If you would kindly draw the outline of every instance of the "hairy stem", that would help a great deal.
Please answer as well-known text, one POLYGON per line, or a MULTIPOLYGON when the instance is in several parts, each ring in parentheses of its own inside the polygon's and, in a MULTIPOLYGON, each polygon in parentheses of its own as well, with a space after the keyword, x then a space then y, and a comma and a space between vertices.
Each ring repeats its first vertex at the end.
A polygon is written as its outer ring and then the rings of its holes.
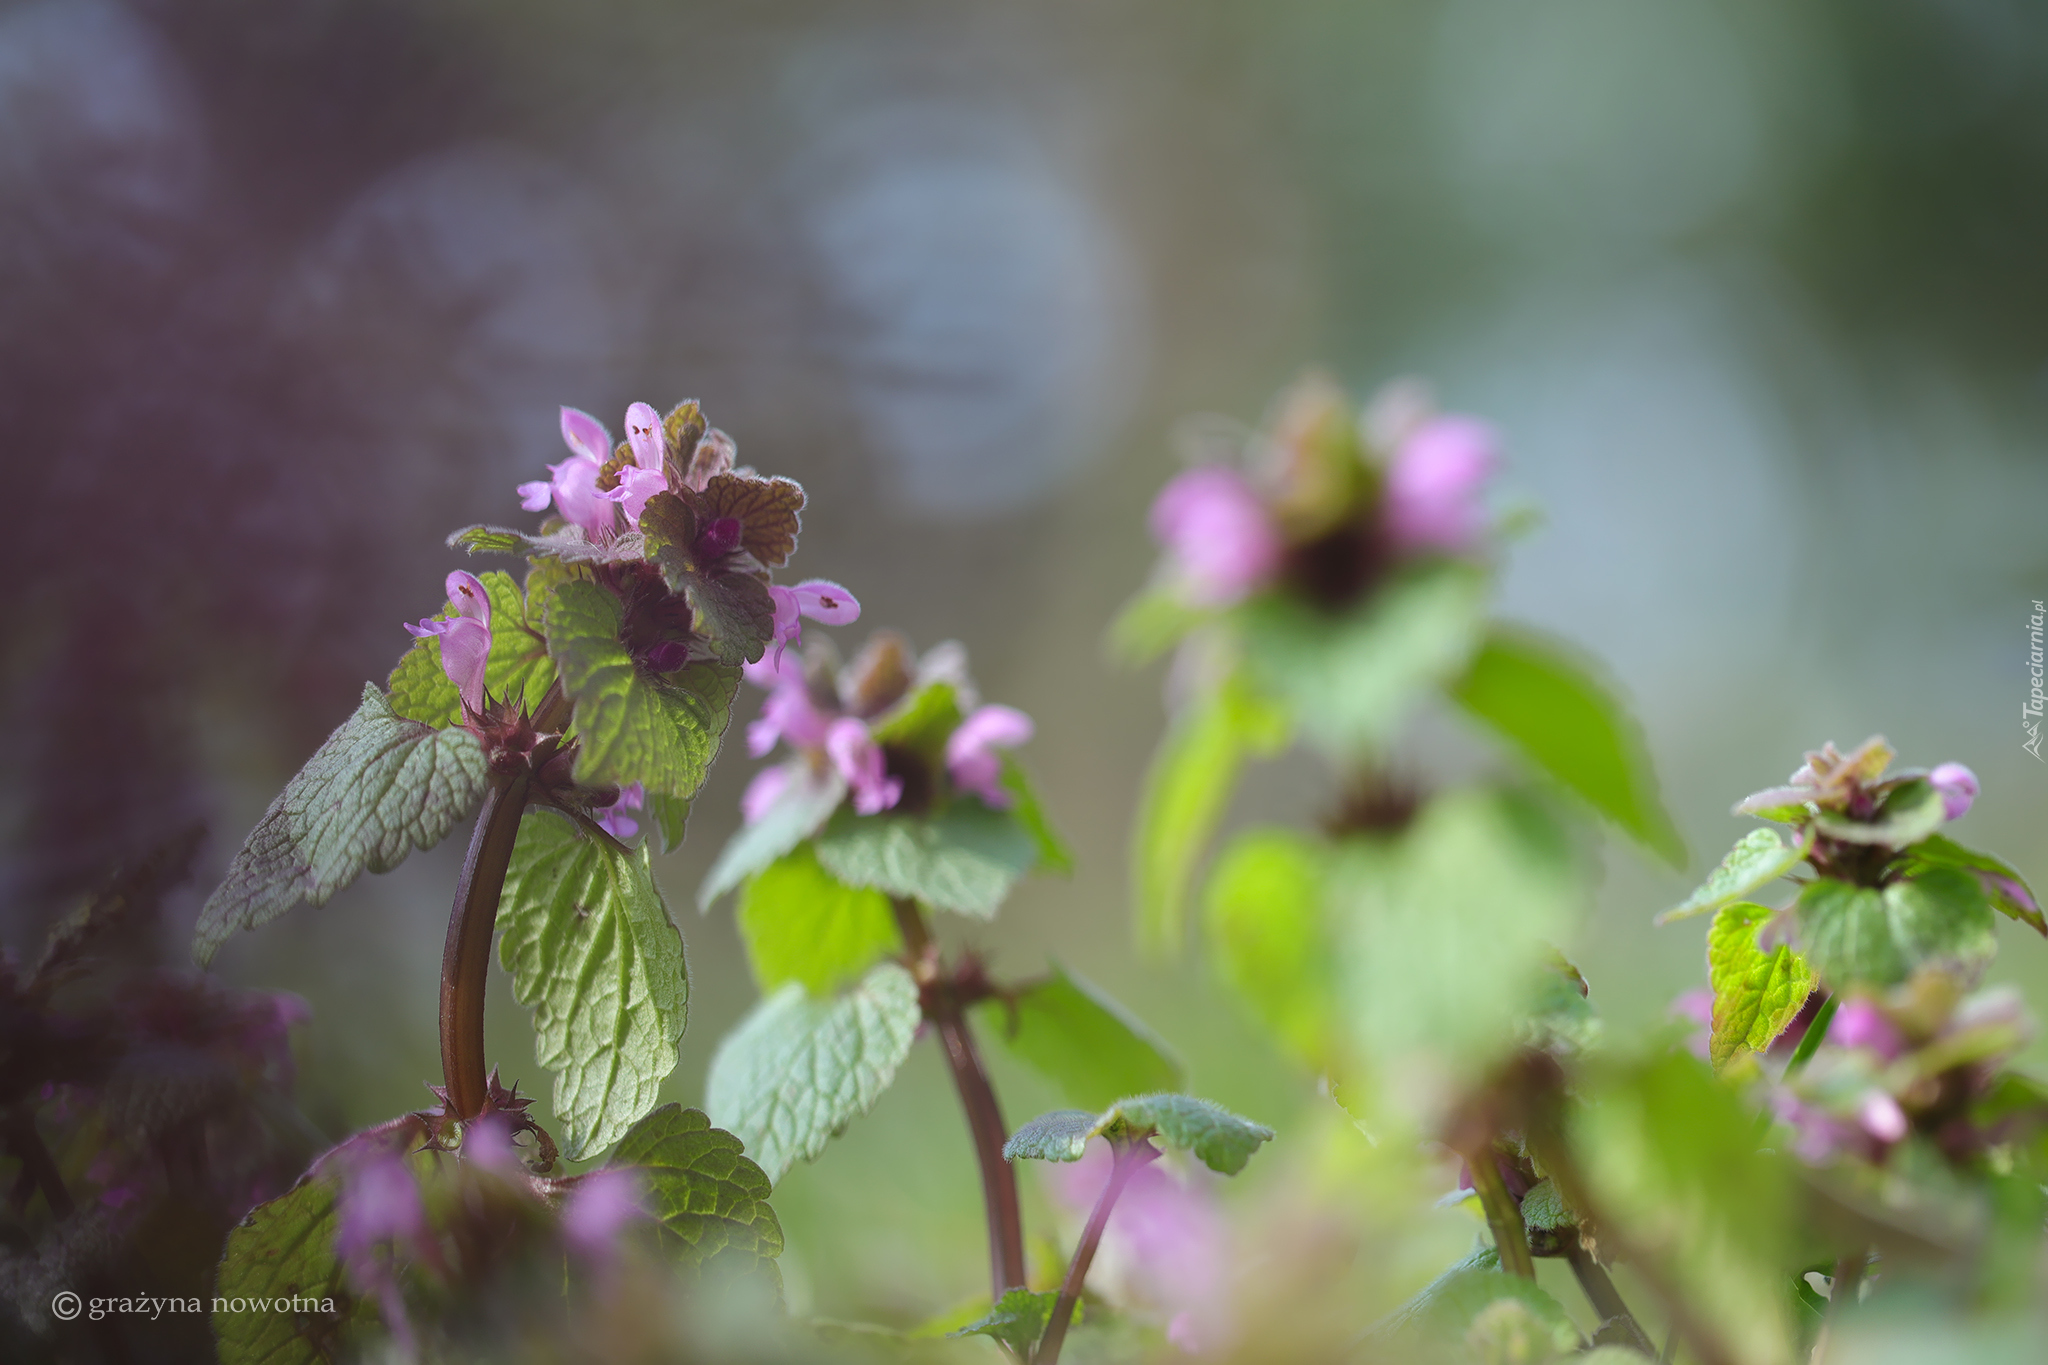
POLYGON ((444 947, 440 1000, 440 1042, 449 1105, 454 1117, 467 1121, 481 1112, 489 1092, 484 1051, 484 1016, 488 967, 498 907, 531 782, 530 772, 491 775, 456 890, 444 947))
POLYGON ((1114 1157, 1111 1173, 1090 1214, 1067 1271, 1040 1342, 1030 1358, 1032 1365, 1056 1365, 1064 1340, 1089 1269, 1114 1206, 1131 1175, 1160 1156, 1160 1152, 1143 1140, 1133 1145, 1113 1144, 1114 1157))
POLYGON ((925 1016, 936 1029, 967 1118, 980 1169, 988 1231, 993 1300, 999 1300, 1007 1290, 1025 1285, 1022 1222, 1014 1172, 1001 1153, 1008 1132, 996 1096, 969 1028, 960 999, 939 973, 935 950, 921 911, 907 898, 894 898, 891 903, 918 982, 925 1016))
POLYGON ((1841 1319, 1857 1301, 1867 1262, 1867 1253, 1859 1253, 1838 1259, 1833 1271, 1828 1307, 1811 1355, 1812 1365, 1825 1365, 1829 1358, 1832 1340, 1839 1328, 1841 1319))
POLYGON ((1535 1280, 1535 1272, 1525 1227, 1518 1204, 1507 1188, 1490 1144, 1464 1153, 1504 1270, 1526 1279, 1535 1280))
POLYGON ((1609 1324, 1618 1324, 1618 1331, 1627 1338, 1626 1344, 1648 1357, 1656 1354, 1653 1344, 1622 1298, 1608 1273, 1574 1236, 1570 1241, 1566 1257, 1589 1302, 1600 1317, 1603 1329, 1609 1324))

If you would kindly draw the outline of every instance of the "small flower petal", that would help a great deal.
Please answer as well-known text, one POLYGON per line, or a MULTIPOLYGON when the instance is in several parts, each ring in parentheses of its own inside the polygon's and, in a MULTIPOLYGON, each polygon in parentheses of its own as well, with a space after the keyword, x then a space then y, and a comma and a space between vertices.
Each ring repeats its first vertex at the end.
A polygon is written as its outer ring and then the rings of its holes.
POLYGON ((560 429, 564 440, 570 449, 585 460, 601 465, 610 457, 613 443, 605 426, 589 413, 564 405, 560 410, 560 429))
POLYGON ((1221 466, 1203 466, 1183 472, 1163 488, 1151 508, 1149 523, 1154 538, 1166 549, 1179 571, 1187 596, 1197 606, 1228 606, 1260 588, 1278 569, 1284 547, 1265 505, 1241 474, 1221 466))
POLYGON ((663 468, 664 446, 661 418, 653 407, 643 402, 637 402, 629 406, 626 416, 627 439, 633 454, 636 465, 642 470, 660 474, 663 468))
POLYGON ((1497 443, 1492 427, 1475 419, 1446 415, 1422 423, 1403 442, 1388 469, 1384 491, 1386 527, 1396 543, 1406 548, 1461 553, 1474 549, 1485 529, 1480 494, 1497 461, 1497 443))
POLYGON ((634 1222, 646 1216, 639 1203, 638 1181, 628 1170, 600 1169, 578 1179, 564 1206, 561 1222, 562 1236, 572 1249, 591 1259, 604 1260, 614 1255, 618 1235, 634 1222))
POLYGON ((902 797, 902 781, 887 775, 884 756, 863 722, 850 717, 843 717, 833 722, 826 735, 824 746, 831 760, 852 789, 854 808, 857 814, 874 815, 893 807, 902 797))
POLYGON ((991 704, 978 709, 959 726, 948 739, 945 755, 949 773, 957 788, 976 793, 990 808, 1007 809, 1015 799, 1001 784, 1002 762, 997 750, 1014 747, 1031 739, 1034 726, 1029 716, 1013 708, 991 704))
POLYGON ((1864 1131, 1884 1142, 1897 1142, 1905 1136, 1909 1127, 1906 1117, 1895 1099, 1883 1090, 1873 1089, 1865 1094, 1858 1108, 1858 1121, 1864 1131))
POLYGON ((479 579, 467 572, 458 570, 450 573, 444 583, 446 594, 458 617, 479 620, 488 631, 490 621, 490 599, 479 579))
POLYGON ((1905 1049, 1904 1039, 1888 1017, 1872 1002, 1861 998, 1844 1002, 1829 1025, 1826 1041, 1842 1047, 1870 1052, 1885 1062, 1895 1060, 1905 1049))
POLYGON ((517 491, 520 496, 522 509, 532 513, 546 509, 553 498, 553 484, 549 481, 532 481, 518 485, 517 491))
POLYGON ((1948 762, 1937 766, 1929 776, 1930 782, 1941 795, 1944 805, 1945 818, 1952 821, 1958 819, 1970 809, 1980 789, 1978 779, 1972 770, 1960 763, 1948 762))
POLYGON ((758 822, 779 799, 790 783, 792 775, 790 767, 786 764, 764 769, 756 773, 743 795, 741 805, 744 821, 749 824, 758 822))
POLYGON ((840 626, 855 623, 859 618, 861 609, 857 600, 842 586, 829 580, 811 579, 798 584, 790 591, 802 616, 829 626, 840 626))

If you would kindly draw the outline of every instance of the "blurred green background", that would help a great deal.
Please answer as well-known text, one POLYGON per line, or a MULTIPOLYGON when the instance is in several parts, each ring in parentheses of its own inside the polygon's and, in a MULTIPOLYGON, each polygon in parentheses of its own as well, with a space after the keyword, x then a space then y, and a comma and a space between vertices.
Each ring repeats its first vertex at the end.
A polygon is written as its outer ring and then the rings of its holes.
MULTIPOLYGON (((1801 749, 1886 733, 1909 763, 1968 762, 1985 787, 1966 836, 2042 880, 2048 768, 2021 749, 2030 601, 2048 594, 2048 12, 2017 0, 1833 0, 1801 6, 1691 0, 779 4, 39 0, 0 6, 0 409, 13 495, 0 675, 8 690, 4 937, 17 954, 100 871, 195 814, 212 820, 211 875, 283 782, 440 601, 447 529, 518 516, 513 486, 560 457, 554 405, 583 406, 616 427, 626 403, 698 397, 751 463, 811 489, 797 572, 845 582, 875 624, 968 644, 985 694, 1038 718, 1025 758, 1080 862, 1073 878, 1028 883, 997 924, 944 927, 1020 975, 1057 955, 1128 1003, 1183 1051, 1198 1090, 1281 1130, 1243 1194, 1287 1179, 1327 1141, 1327 1101, 1239 1021, 1198 962, 1143 964, 1130 946, 1125 856, 1134 792, 1163 721, 1159 675, 1109 667, 1102 630, 1151 565, 1143 510, 1176 465, 1175 424, 1204 411, 1247 422, 1306 364, 1327 364, 1359 394, 1407 373, 1504 432, 1503 505, 1534 503, 1545 520, 1510 550, 1501 607, 1597 651, 1636 705, 1698 874, 1743 830, 1727 806, 1796 767, 1801 749)), ((963 1123, 936 1054, 925 1044, 877 1110, 778 1191, 793 1301, 824 1313, 916 1321, 982 1284, 980 1206, 963 1123)), ((334 1135, 420 1104, 438 1069, 432 1007, 459 841, 229 945, 220 972, 306 996, 304 1103, 334 1135)), ((1698 926, 1649 926, 1691 883, 1615 845, 1573 955, 1616 1032, 1649 1028, 1704 971, 1698 926)), ((753 767, 735 741, 698 804, 686 849, 657 867, 691 952, 691 1026, 667 1096, 697 1103, 713 1045, 755 998, 729 917, 688 908, 753 767)), ((1258 773, 1232 820, 1306 818, 1326 793, 1316 765, 1292 758, 1258 773)), ((1449 715, 1422 717, 1404 762, 1440 781, 1494 760, 1449 715)), ((508 1077, 548 1092, 502 974, 492 982, 491 1053, 508 1077)), ((2048 949, 2006 923, 1998 974, 2048 1001, 2048 949)), ((997 1077, 1013 1124, 1054 1097, 1000 1057, 997 1077)))

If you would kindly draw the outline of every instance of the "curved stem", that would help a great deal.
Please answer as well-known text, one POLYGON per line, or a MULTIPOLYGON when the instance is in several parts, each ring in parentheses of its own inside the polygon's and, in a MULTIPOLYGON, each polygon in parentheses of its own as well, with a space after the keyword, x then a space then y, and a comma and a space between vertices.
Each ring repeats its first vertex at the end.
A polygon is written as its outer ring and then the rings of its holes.
POLYGON ((1602 1327, 1618 1323, 1617 1331, 1628 1338, 1626 1343, 1645 1356, 1654 1356, 1656 1352, 1653 1344, 1628 1307, 1605 1269, 1586 1250, 1574 1234, 1569 1241, 1566 1257, 1590 1304, 1599 1315, 1602 1327))
POLYGON ((1519 1205, 1507 1188, 1492 1147, 1488 1144, 1464 1154, 1496 1245, 1502 1270, 1529 1280, 1535 1280, 1535 1270, 1519 1205))
POLYGON ((1001 1153, 1008 1133, 996 1096, 966 1020, 960 998, 940 976, 929 930, 918 907, 908 899, 894 898, 892 906, 919 985, 925 1018, 935 1026, 968 1122, 979 1165, 988 1231, 992 1301, 999 1301, 1006 1290, 1025 1286, 1022 1222, 1014 1171, 1001 1153))
POLYGON ((1110 1176, 1094 1206, 1064 1278, 1041 1340, 1030 1358, 1032 1365, 1056 1365, 1064 1340, 1089 1269, 1115 1203, 1131 1176, 1161 1154, 1145 1140, 1130 1146, 1113 1145, 1114 1158, 1110 1176))
POLYGON ((440 994, 440 1036, 444 1078, 450 1110, 457 1119, 469 1120, 482 1111, 488 1092, 484 1047, 484 1012, 488 967, 497 911, 531 780, 527 770, 510 775, 492 774, 457 886, 445 941, 440 994))

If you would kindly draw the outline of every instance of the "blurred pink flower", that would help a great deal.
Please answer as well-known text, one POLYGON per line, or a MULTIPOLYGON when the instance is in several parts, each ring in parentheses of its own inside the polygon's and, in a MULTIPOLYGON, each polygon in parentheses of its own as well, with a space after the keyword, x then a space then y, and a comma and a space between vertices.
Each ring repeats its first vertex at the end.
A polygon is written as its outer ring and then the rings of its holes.
POLYGON ((764 702, 760 716, 749 724, 747 732, 749 752, 756 757, 766 756, 780 740, 786 740, 793 748, 822 749, 833 717, 819 710, 812 698, 801 669, 794 667, 772 675, 771 692, 764 702))
POLYGON ((1007 809, 1015 798, 1001 786, 1002 760, 997 750, 1015 747, 1031 739, 1034 729, 1030 716, 1010 707, 992 704, 979 707, 956 728, 946 743, 946 764, 955 786, 974 793, 992 809, 1007 809))
POLYGON ((1405 550, 1432 550, 1456 554, 1474 550, 1486 529, 1480 493, 1497 462, 1497 441, 1491 426, 1472 418, 1444 415, 1422 422, 1404 437, 1387 471, 1384 495, 1385 525, 1395 544, 1405 550))
POLYGON ((1970 809, 1980 789, 1978 780, 1972 770, 1960 763, 1948 762, 1937 766, 1929 776, 1930 783, 1942 796, 1945 818, 1952 821, 1958 819, 1970 809))
POLYGON ((440 636, 443 671, 455 685, 468 712, 482 713, 485 703, 485 672, 491 645, 490 602, 482 583, 475 576, 463 571, 453 571, 445 579, 446 593, 457 615, 447 620, 423 619, 416 625, 408 624, 404 628, 416 638, 440 636))
POLYGON ((873 739, 865 723, 855 717, 842 717, 832 722, 826 734, 824 747, 834 765, 850 785, 856 814, 873 815, 894 807, 902 797, 903 781, 887 774, 884 755, 873 739))
POLYGON ((594 1260, 607 1260, 613 1255, 619 1234, 636 1220, 646 1216, 638 1201, 638 1181, 630 1171, 618 1169, 599 1169, 580 1178, 570 1192, 562 1212, 561 1233, 571 1249, 594 1260))
MULTIPOLYGON (((1231 1237, 1202 1172, 1190 1172, 1187 1184, 1156 1163, 1132 1173, 1110 1217, 1090 1273, 1090 1282, 1121 1306, 1148 1310, 1166 1321, 1169 1338, 1183 1352, 1200 1353, 1226 1343, 1230 1334, 1231 1237)), ((1080 1162, 1048 1168, 1056 1198, 1079 1214, 1091 1208, 1110 1176, 1111 1156, 1106 1143, 1093 1143, 1080 1162)))
POLYGON ((1189 469, 1170 481, 1157 496, 1148 517, 1152 535, 1170 554, 1189 600, 1197 606, 1228 606, 1257 590, 1278 571, 1284 546, 1261 499, 1242 475, 1227 467, 1211 465, 1189 469))
POLYGON ((608 540, 616 527, 616 517, 611 502, 596 489, 596 477, 613 448, 608 431, 595 418, 579 410, 564 406, 560 411, 560 430, 573 455, 569 460, 549 467, 550 480, 522 483, 518 488, 525 511, 542 511, 552 501, 558 513, 569 523, 579 526, 593 540, 608 540))
POLYGON ((1846 1048, 1867 1051, 1888 1064, 1904 1052, 1904 1040, 1882 1010, 1868 1000, 1856 999, 1845 1002, 1836 1012, 1824 1041, 1846 1048))
POLYGON ((1698 989, 1682 993, 1671 1002, 1667 1012, 1672 1016, 1692 1021, 1699 1026, 1685 1037, 1686 1049, 1702 1059, 1709 1059, 1714 993, 1708 989, 1698 989))

